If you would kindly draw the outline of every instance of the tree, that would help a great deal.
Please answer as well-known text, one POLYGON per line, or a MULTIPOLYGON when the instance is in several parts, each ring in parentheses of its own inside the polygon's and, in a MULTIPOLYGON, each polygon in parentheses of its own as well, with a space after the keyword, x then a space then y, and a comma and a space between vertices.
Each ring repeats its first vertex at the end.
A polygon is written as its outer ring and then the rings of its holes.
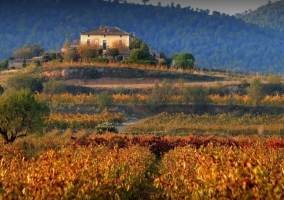
POLYGON ((22 90, 28 90, 33 93, 36 92, 40 92, 43 90, 42 79, 31 75, 21 74, 14 76, 8 79, 7 81, 8 85, 14 88, 19 91, 22 90))
POLYGON ((270 72, 267 78, 267 83, 270 84, 281 84, 281 78, 274 73, 271 72, 271 74, 270 72))
POLYGON ((77 51, 80 58, 83 60, 87 61, 91 61, 91 59, 96 57, 98 54, 98 49, 101 47, 97 44, 95 44, 87 45, 86 43, 80 44, 80 42, 78 48, 77 46, 77 51))
POLYGON ((135 60, 139 60, 143 59, 143 54, 141 50, 139 49, 133 49, 130 54, 130 59, 135 60))
POLYGON ((65 86, 61 81, 57 81, 53 79, 52 79, 48 80, 49 81, 43 83, 43 92, 47 94, 58 94, 66 92, 66 90, 65 86))
POLYGON ((66 34, 65 38, 65 42, 64 47, 67 49, 71 47, 71 44, 70 39, 68 34, 66 34))
POLYGON ((113 102, 113 98, 112 95, 110 95, 107 91, 103 91, 105 92, 102 92, 98 95, 97 100, 98 105, 99 103, 100 108, 110 108, 108 107, 112 106, 113 102))
POLYGON ((6 59, 0 63, 0 70, 3 70, 8 69, 8 65, 9 59, 6 59))
POLYGON ((13 57, 17 59, 22 59, 24 58, 29 59, 33 57, 33 53, 32 49, 29 45, 25 45, 24 47, 13 52, 13 57))
POLYGON ((63 55, 64 61, 69 62, 74 61, 78 59, 78 54, 76 49, 74 48, 70 48, 66 49, 63 55))
POLYGON ((260 79, 256 78, 253 78, 250 85, 248 92, 249 98, 251 99, 252 103, 254 106, 258 106, 263 98, 264 96, 263 88, 263 84, 261 83, 260 79))
POLYGON ((148 59, 149 57, 149 46, 144 42, 143 41, 140 47, 140 49, 142 53, 142 59, 148 59))
POLYGON ((117 41, 113 41, 111 45, 112 48, 116 48, 120 51, 125 51, 129 49, 126 44, 126 41, 124 40, 115 40, 117 41))
POLYGON ((140 49, 141 45, 143 41, 141 39, 135 38, 130 42, 129 47, 130 50, 136 49, 140 49))
POLYGON ((189 87, 185 88, 183 97, 185 102, 188 104, 190 102, 192 102, 193 106, 193 111, 196 113, 203 113, 209 101, 208 94, 208 90, 205 89, 201 86, 195 86, 193 87, 189 87))
POLYGON ((99 48, 97 51, 98 54, 101 58, 103 53, 103 48, 99 48))
POLYGON ((31 93, 27 91, 23 91, 19 92, 16 92, 9 95, 1 96, 0 101, 0 113, 1 111, 0 120, 0 134, 6 143, 13 143, 17 138, 25 136, 32 133, 41 132, 45 124, 45 121, 48 116, 50 111, 47 105, 43 102, 37 101, 31 93))
POLYGON ((115 57, 119 55, 119 50, 116 48, 110 48, 108 51, 108 53, 111 57, 112 55, 113 62, 115 59, 115 57))
POLYGON ((28 43, 26 44, 22 47, 23 48, 17 50, 13 52, 13 57, 17 59, 22 59, 24 58, 29 59, 35 56, 39 56, 43 54, 44 53, 44 49, 40 46, 42 45, 37 44, 33 44, 32 46, 28 43))
POLYGON ((161 2, 158 2, 157 6, 161 7, 161 2))
POLYGON ((167 57, 165 53, 163 52, 160 53, 160 58, 165 59, 167 59, 167 57))
POLYGON ((140 45, 139 49, 136 48, 132 50, 130 55, 130 59, 137 60, 145 60, 149 59, 149 48, 147 44, 146 43, 142 41, 141 45, 140 45))
POLYGON ((4 92, 4 89, 0 84, 0 94, 1 96, 4 92))
POLYGON ((61 81, 57 81, 53 79, 52 79, 48 80, 49 81, 43 83, 43 93, 47 94, 49 98, 50 108, 52 108, 52 99, 54 94, 57 94, 62 93, 66 91, 66 87, 65 86, 61 81))
POLYGON ((150 1, 148 0, 142 0, 142 1, 144 5, 148 3, 150 1))
POLYGON ((40 46, 42 45, 38 44, 33 44, 31 47, 33 54, 33 56, 41 56, 44 52, 44 48, 40 46))
POLYGON ((164 79, 162 83, 160 85, 156 83, 150 95, 149 96, 148 103, 153 110, 159 107, 159 106, 167 104, 174 93, 173 83, 166 79, 164 79))
POLYGON ((186 53, 181 53, 183 54, 178 54, 173 56, 172 59, 172 66, 177 68, 188 69, 192 69, 194 68, 195 60, 195 59, 192 54, 186 53))

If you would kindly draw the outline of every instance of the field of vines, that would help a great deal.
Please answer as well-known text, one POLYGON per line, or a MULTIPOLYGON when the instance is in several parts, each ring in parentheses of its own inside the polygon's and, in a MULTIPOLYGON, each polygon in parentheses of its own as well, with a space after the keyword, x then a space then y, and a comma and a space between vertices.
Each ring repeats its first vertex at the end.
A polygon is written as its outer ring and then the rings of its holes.
MULTIPOLYGON (((81 94, 73 95, 68 93, 60 94, 53 94, 52 97, 47 94, 39 93, 35 95, 38 100, 42 100, 48 102, 50 101, 59 103, 72 104, 97 104, 98 95, 92 94, 81 94)), ((236 104, 239 105, 252 105, 252 101, 248 95, 241 95, 235 94, 233 95, 227 95, 223 96, 217 95, 209 95, 209 103, 220 105, 236 104)), ((114 104, 145 104, 148 102, 149 96, 145 94, 113 94, 112 96, 114 104)), ((260 105, 264 105, 283 106, 284 104, 284 95, 277 95, 272 96, 267 94, 261 101, 260 105)), ((185 96, 179 95, 174 95, 169 98, 167 103, 172 104, 187 104, 188 100, 183 97, 185 96)))
POLYGON ((167 134, 186 134, 190 133, 195 134, 212 134, 225 136, 234 135, 251 135, 255 134, 264 135, 277 135, 284 136, 284 115, 265 115, 267 114, 260 115, 256 115, 246 114, 242 116, 236 116, 232 114, 228 114, 208 115, 210 114, 197 115, 178 113, 172 114, 163 112, 157 115, 140 121, 140 122, 127 126, 125 132, 134 133, 144 133, 167 134))
POLYGON ((70 114, 55 113, 51 113, 46 123, 48 128, 55 129, 65 129, 69 128, 74 129, 93 129, 99 125, 104 123, 107 122, 115 124, 121 124, 124 120, 124 116, 121 112, 111 113, 106 110, 105 110, 100 113, 94 114, 82 114, 78 113, 76 114, 68 113, 70 114))
POLYGON ((13 144, 6 145, 0 144, 0 199, 272 199, 284 199, 284 139, 277 136, 263 138, 259 136, 251 136, 247 137, 241 136, 228 138, 208 136, 195 136, 191 135, 184 137, 172 136, 134 135, 113 134, 93 135, 83 138, 80 134, 68 132, 57 136, 52 134, 53 145, 35 157, 27 155, 26 144, 40 146, 44 143, 52 144, 48 135, 53 133, 48 133, 42 137, 32 137, 22 138, 13 144), (61 144, 63 135, 69 135, 68 143, 61 144))

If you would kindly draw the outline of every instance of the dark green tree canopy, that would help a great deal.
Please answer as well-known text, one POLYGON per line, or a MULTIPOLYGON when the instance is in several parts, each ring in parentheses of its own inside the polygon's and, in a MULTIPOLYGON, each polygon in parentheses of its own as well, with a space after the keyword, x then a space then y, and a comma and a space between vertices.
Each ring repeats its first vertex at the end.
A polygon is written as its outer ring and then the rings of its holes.
POLYGON ((29 59, 35 56, 39 56, 43 54, 44 52, 43 46, 42 48, 41 45, 37 44, 30 45, 29 43, 27 44, 25 44, 22 48, 15 51, 14 50, 13 56, 14 58, 21 59, 29 59))
POLYGON ((259 78, 253 78, 250 85, 248 92, 249 97, 251 100, 254 106, 258 106, 261 102, 262 98, 263 100, 264 95, 263 84, 259 78))
POLYGON ((143 41, 141 39, 135 38, 131 41, 131 42, 129 46, 129 48, 130 50, 135 49, 140 49, 141 46, 143 41))
POLYGON ((8 79, 8 82, 7 80, 8 85, 19 91, 22 90, 28 90, 33 93, 38 92, 42 92, 43 88, 43 84, 42 86, 43 81, 42 78, 37 77, 32 75, 23 74, 19 74, 19 75, 14 76, 8 79))
POLYGON ((108 50, 108 54, 113 57, 113 59, 117 56, 119 55, 119 51, 118 48, 111 48, 108 50))
POLYGON ((48 106, 44 103, 36 100, 30 92, 26 91, 19 91, 21 92, 16 92, 8 95, 4 95, 0 97, 0 134, 6 143, 13 143, 17 138, 25 136, 32 133, 41 132, 45 124, 45 120, 49 115, 49 110, 48 106))
POLYGON ((178 54, 173 56, 172 59, 172 66, 174 67, 186 69, 192 69, 194 68, 195 60, 195 59, 193 55, 189 53, 181 53, 183 54, 178 54))

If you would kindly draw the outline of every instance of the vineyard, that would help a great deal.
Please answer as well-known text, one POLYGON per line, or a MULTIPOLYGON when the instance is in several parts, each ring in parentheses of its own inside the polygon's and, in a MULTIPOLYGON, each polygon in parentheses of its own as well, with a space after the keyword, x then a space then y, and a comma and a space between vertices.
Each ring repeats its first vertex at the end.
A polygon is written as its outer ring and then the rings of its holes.
MULTIPOLYGON (((284 98, 281 90, 259 95, 258 102, 246 91, 248 83, 244 82, 237 86, 231 84, 224 87, 215 80, 216 87, 203 82, 199 85, 186 87, 181 79, 176 83, 166 80, 147 88, 131 89, 122 87, 87 90, 82 89, 86 83, 82 79, 79 85, 72 84, 78 74, 91 75, 90 80, 99 78, 96 69, 87 69, 86 63, 74 63, 74 69, 63 71, 70 67, 70 63, 44 63, 38 72, 47 77, 53 73, 67 73, 66 77, 59 75, 59 79, 69 78, 71 89, 66 87, 59 81, 44 82, 42 92, 35 92, 35 99, 46 104, 50 111, 49 117, 43 117, 46 126, 40 131, 21 135, 10 143, 0 137, 0 200, 13 199, 111 199, 115 200, 126 199, 272 199, 284 199, 284 116, 283 112, 284 98), (227 88, 237 88, 235 92, 227 88), (258 113, 261 108, 265 111, 258 113), (81 89, 81 93, 75 93, 81 89)), ((157 68, 150 66, 128 66, 121 64, 115 73, 108 69, 100 69, 99 73, 109 74, 115 78, 132 67, 148 70, 148 77, 157 76, 157 82, 174 70, 161 66, 157 68)), ((184 75, 188 77, 187 84, 193 79, 200 76, 196 82, 211 79, 205 75, 184 71, 184 75)), ((135 77, 143 77, 144 72, 136 71, 135 77)), ((179 72, 170 76, 176 80, 179 72)), ((106 67, 103 63, 95 64, 99 67, 106 67)), ((107 68, 118 68, 110 63, 107 68)), ((34 73, 33 69, 25 68, 30 73, 34 73)), ((131 75, 131 70, 125 76, 131 75)), ((4 119, 2 124, 8 123, 4 119)), ((27 107, 26 112, 32 107, 27 107)), ((14 123, 9 128, 13 129, 14 123)))
MULTIPOLYGON (((47 94, 37 93, 35 97, 39 100, 42 100, 48 102, 52 101, 53 102, 65 104, 97 104, 98 95, 94 94, 81 94, 73 95, 68 93, 60 94, 54 94, 51 96, 47 94)), ((252 101, 248 95, 240 95, 236 94, 232 95, 226 95, 222 96, 214 94, 208 96, 209 100, 209 103, 219 105, 226 105, 230 104, 243 105, 252 105, 252 101)), ((150 96, 146 94, 112 94, 113 104, 146 104, 150 96)), ((260 105, 284 106, 284 95, 277 94, 273 96, 267 94, 262 100, 260 105)), ((168 103, 171 104, 186 104, 190 103, 184 96, 180 95, 174 95, 169 98, 168 103)))
POLYGON ((93 129, 99 125, 108 122, 115 124, 121 124, 124 120, 124 115, 121 113, 109 113, 108 111, 104 110, 103 112, 96 114, 71 114, 51 113, 46 123, 48 128, 55 129, 65 129, 69 128, 74 129, 93 129))
POLYGON ((188 136, 184 137, 172 136, 161 137, 149 135, 129 135, 115 134, 93 135, 89 137, 79 137, 80 133, 68 133, 56 136, 52 134, 53 148, 48 138, 49 132, 43 137, 30 137, 26 139, 21 139, 12 145, 0 145, 1 160, 0 165, 0 199, 283 199, 284 179, 284 150, 284 140, 279 137, 269 137, 265 139, 258 136, 246 137, 242 136, 227 138, 207 136, 188 136), (50 147, 36 157, 31 156, 27 157, 27 152, 24 147, 28 143, 32 146, 41 146, 46 138, 50 147), (67 143, 61 142, 64 137, 67 143))
POLYGON ((137 123, 127 126, 125 132, 132 133, 132 134, 139 133, 171 134, 177 135, 184 134, 189 134, 187 133, 206 135, 206 134, 213 135, 229 136, 236 135, 252 135, 256 134, 263 135, 276 135, 283 136, 284 132, 284 115, 256 115, 246 114, 242 116, 237 116, 230 114, 225 114, 211 115, 207 114, 201 115, 195 115, 180 113, 173 114, 165 113, 161 113, 157 115, 143 120, 137 123))

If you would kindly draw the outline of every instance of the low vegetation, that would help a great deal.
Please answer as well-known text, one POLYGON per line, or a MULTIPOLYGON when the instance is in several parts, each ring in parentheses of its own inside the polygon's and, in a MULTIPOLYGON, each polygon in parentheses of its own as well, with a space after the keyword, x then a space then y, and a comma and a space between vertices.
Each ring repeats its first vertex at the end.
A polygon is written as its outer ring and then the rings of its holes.
POLYGON ((130 136, 114 134, 92 135, 88 138, 78 138, 73 136, 65 146, 61 145, 62 139, 56 141, 56 137, 61 138, 66 133, 52 136, 53 140, 48 140, 48 134, 44 137, 32 139, 29 135, 29 140, 20 139, 13 145, 1 145, 1 164, 0 173, 1 190, 0 197, 5 199, 46 198, 64 198, 80 199, 84 198, 131 199, 195 199, 230 198, 244 199, 249 198, 264 199, 283 199, 283 154, 284 142, 282 138, 273 136, 265 139, 258 136, 225 138, 208 136, 204 137, 197 136, 177 137, 170 136, 156 137, 149 135, 130 136), (40 144, 43 148, 48 141, 46 145, 57 144, 59 148, 54 148, 44 151, 36 157, 27 157, 27 152, 31 146, 35 150, 40 144))

